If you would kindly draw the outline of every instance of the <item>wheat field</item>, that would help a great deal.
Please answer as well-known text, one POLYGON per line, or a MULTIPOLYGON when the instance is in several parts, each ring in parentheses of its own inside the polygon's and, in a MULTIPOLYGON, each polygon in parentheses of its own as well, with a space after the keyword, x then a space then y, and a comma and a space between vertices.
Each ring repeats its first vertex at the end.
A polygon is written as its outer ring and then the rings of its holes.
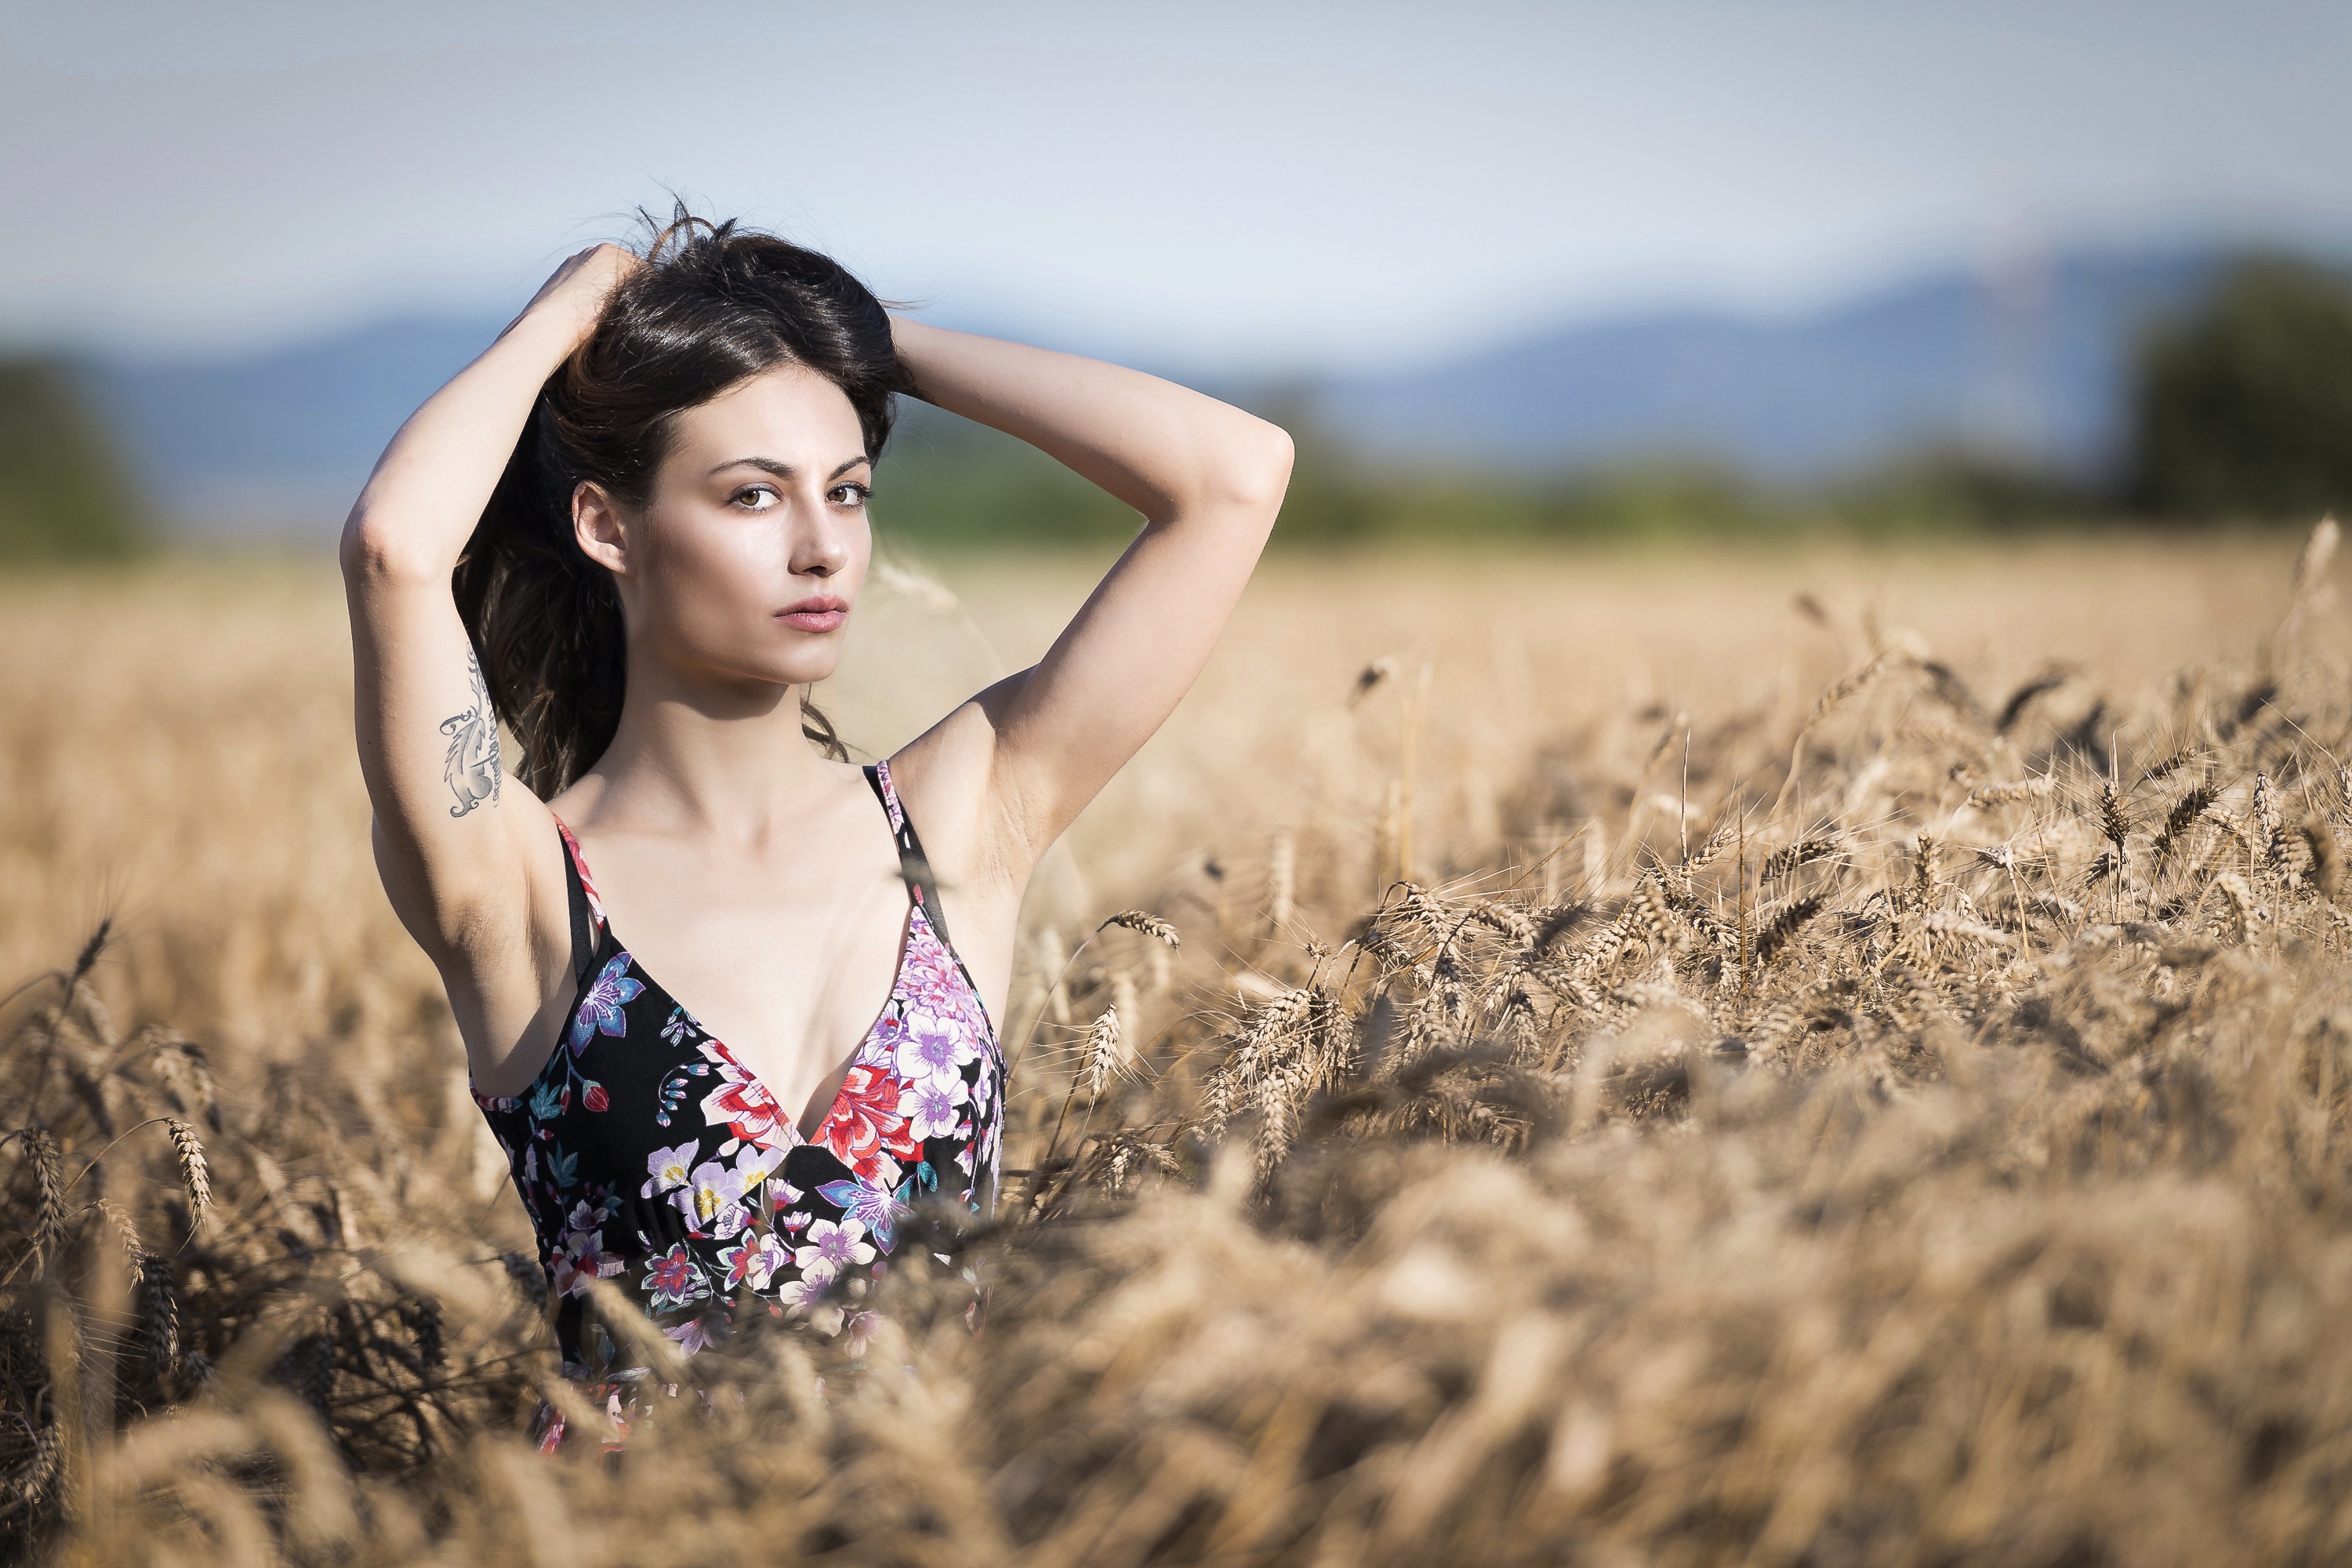
MULTIPOLYGON (((184 560, 114 576, 0 578, 0 984, 16 986, 0 1018, 0 1528, 12 1558, 88 1563, 1923 1564, 2305 1563, 2352 1560, 2352 932, 2337 900, 2352 814, 2352 663, 2328 523, 2309 536, 2106 537, 1943 548, 1278 557, 1266 565, 1201 687, 1040 872, 1009 1016, 1015 1174, 992 1223, 932 1226, 885 1283, 863 1358, 790 1331, 748 1332, 683 1362, 657 1334, 639 1348, 679 1395, 611 1459, 533 1453, 521 1425, 559 1386, 530 1229, 474 1107, 437 984, 376 890, 354 762, 340 585, 322 562, 184 560), (989 1282, 977 1337, 953 1306, 963 1267, 989 1282)), ((824 700, 855 748, 883 753, 951 700, 1042 649, 1102 562, 1025 555, 889 568, 824 700)))

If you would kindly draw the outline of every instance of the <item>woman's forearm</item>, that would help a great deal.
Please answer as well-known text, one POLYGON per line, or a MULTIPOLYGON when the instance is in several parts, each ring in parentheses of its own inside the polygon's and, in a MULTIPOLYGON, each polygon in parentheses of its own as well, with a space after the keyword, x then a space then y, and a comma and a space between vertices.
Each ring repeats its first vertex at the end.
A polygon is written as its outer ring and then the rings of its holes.
POLYGON ((894 342, 922 398, 1033 444, 1157 523, 1219 501, 1258 499, 1268 489, 1278 495, 1291 460, 1288 438, 1279 428, 1206 395, 1139 372, 1072 354, 943 329, 894 316, 894 342))
POLYGON ((377 463, 346 523, 343 543, 346 566, 447 578, 513 451, 541 386, 593 328, 622 263, 603 259, 601 247, 568 262, 493 344, 431 397, 403 425, 377 463))

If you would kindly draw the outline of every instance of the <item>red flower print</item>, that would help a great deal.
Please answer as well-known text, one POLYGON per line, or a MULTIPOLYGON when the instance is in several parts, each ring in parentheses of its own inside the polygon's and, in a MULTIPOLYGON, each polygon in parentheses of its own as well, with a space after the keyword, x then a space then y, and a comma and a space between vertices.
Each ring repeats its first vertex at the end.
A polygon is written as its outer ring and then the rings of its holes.
POLYGON ((602 1085, 592 1083, 587 1088, 583 1098, 586 1110, 591 1112, 602 1112, 607 1110, 609 1104, 609 1097, 602 1085))
POLYGON ((705 1040, 699 1047, 703 1055, 719 1065, 719 1084, 704 1099, 701 1109, 707 1122, 726 1124, 737 1140, 761 1146, 789 1145, 799 1141, 782 1108, 763 1084, 744 1068, 727 1047, 716 1040, 705 1040))
POLYGON ((661 1310, 706 1298, 711 1293, 702 1268, 683 1243, 648 1259, 643 1282, 655 1310, 661 1310))
POLYGON ((914 1156, 920 1146, 910 1132, 908 1119, 898 1111, 900 1083, 887 1068, 863 1062, 851 1067, 814 1142, 834 1152, 865 1182, 887 1186, 897 1178, 895 1163, 886 1172, 887 1155, 914 1156))

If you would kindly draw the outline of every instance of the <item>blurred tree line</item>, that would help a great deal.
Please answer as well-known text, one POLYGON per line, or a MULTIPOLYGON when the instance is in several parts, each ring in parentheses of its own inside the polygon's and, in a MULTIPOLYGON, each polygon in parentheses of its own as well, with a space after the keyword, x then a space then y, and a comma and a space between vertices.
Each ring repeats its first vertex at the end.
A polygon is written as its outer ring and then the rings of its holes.
POLYGON ((2154 331, 2143 346, 2135 392, 2128 501, 2160 515, 2180 518, 2303 516, 2352 503, 2352 289, 2341 274, 2284 258, 2256 258, 2228 271, 2200 309, 2154 331))
MULTIPOLYGON (((1911 452, 1871 472, 1806 490, 1762 486, 1702 462, 1654 462, 1550 476, 1433 465, 1388 469, 1363 462, 1317 424, 1311 394, 1298 388, 1251 399, 1253 407, 1294 433, 1299 458, 1276 538, 1297 545, 1459 539, 1705 537, 1824 528, 1864 535, 2009 530, 2141 519, 2192 523, 2284 521, 2303 524, 2326 508, 2352 508, 2352 281, 2342 273, 2287 258, 2254 257, 2221 270, 2194 307, 2148 326, 2137 348, 2128 395, 2126 441, 2115 471, 2095 480, 2050 472, 1964 447, 1911 452)), ((1132 531, 1134 515, 1021 444, 916 406, 877 483, 877 516, 922 542, 953 547, 1004 539, 1102 542, 1132 531)))
POLYGON ((152 537, 146 514, 115 441, 67 365, 52 358, 0 359, 0 561, 25 563, 119 558, 136 553, 152 537))
MULTIPOLYGON (((2278 520, 2304 522, 2323 509, 2352 507, 2352 284, 2342 273, 2282 258, 2252 258, 2222 271, 2194 308, 2149 327, 2136 360, 2126 449, 2116 473, 2095 484, 1961 449, 1914 453, 1870 474, 1804 491, 1764 487, 1701 463, 1662 462, 1549 476, 1463 466, 1380 467, 1364 461, 1318 426, 1308 390, 1275 391, 1251 401, 1297 437, 1299 458, 1276 539, 1302 545, 1488 538, 1499 540, 1675 538, 1829 528, 1864 535, 2022 528, 2142 516, 2186 522, 2278 520)), ((1113 542, 1133 531, 1133 513, 1014 439, 910 403, 877 486, 876 514, 885 528, 932 547, 1113 542)), ((132 554, 154 537, 125 462, 66 363, 0 359, 0 562, 104 558, 132 554)))

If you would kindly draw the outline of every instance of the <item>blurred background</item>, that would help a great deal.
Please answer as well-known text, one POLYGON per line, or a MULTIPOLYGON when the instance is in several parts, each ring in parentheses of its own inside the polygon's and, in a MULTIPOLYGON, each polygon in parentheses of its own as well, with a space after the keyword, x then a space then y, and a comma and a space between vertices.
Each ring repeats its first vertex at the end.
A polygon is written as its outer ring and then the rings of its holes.
MULTIPOLYGON (((23 561, 194 548, 321 549, 400 418, 488 340, 562 257, 678 199, 824 247, 931 320, 1124 360, 1204 386, 1286 422, 1303 453, 1277 542, 1865 533, 2298 520, 2352 496, 2352 167, 2342 156, 2340 86, 2352 69, 2352 12, 2318 4, 1807 5, 439 5, 387 8, 242 5, 0 6, 0 197, 18 217, 0 258, 0 557, 23 561)), ((1120 540, 1135 520, 1022 447, 919 410, 883 472, 877 515, 906 542, 936 549, 1120 540)))
MULTIPOLYGON (((0 1561, 155 1564, 534 1563, 677 1562, 1983 1564, 2336 1563, 2352 1537, 2352 564, 2321 511, 2352 503, 2352 5, 2286 0, 1753 0, 843 3, 0 1, 0 1561), (538 1243, 475 1102, 441 978, 390 910, 373 856, 335 533, 379 450, 564 258, 682 202, 824 248, 928 319, 1126 361, 1239 401, 1293 430, 1301 458, 1273 543, 1193 690, 1038 867, 1003 995, 1012 1189, 986 1247, 987 1334, 887 1294, 871 1375, 708 1400, 627 1464, 541 1465, 510 1430, 552 1373, 538 1243)), ((882 756, 1051 644, 1138 520, 1018 443, 917 406, 877 476, 884 552, 820 702, 858 759, 882 756)), ((906 1246, 887 1289, 922 1291, 928 1247, 906 1246)))

